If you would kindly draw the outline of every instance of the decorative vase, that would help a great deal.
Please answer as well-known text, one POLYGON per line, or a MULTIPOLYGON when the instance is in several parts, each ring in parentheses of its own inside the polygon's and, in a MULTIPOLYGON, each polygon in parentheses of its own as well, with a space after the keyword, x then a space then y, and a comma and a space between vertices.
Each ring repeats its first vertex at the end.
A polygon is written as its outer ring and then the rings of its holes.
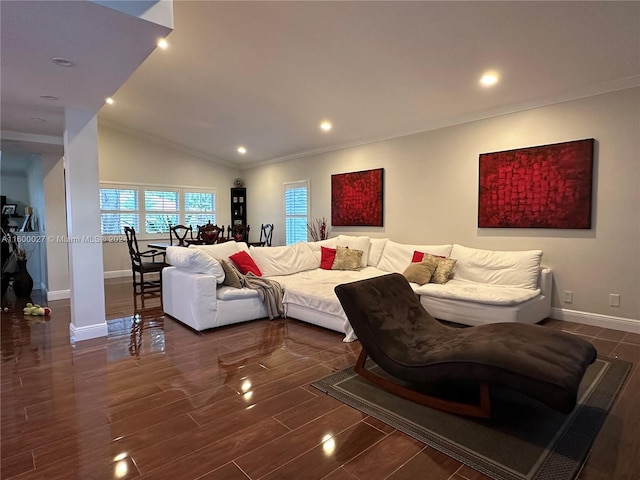
POLYGON ((17 297, 24 298, 28 298, 32 292, 33 286, 33 280, 31 276, 27 270, 26 260, 17 260, 17 271, 13 275, 14 282, 13 285, 13 289, 17 297))

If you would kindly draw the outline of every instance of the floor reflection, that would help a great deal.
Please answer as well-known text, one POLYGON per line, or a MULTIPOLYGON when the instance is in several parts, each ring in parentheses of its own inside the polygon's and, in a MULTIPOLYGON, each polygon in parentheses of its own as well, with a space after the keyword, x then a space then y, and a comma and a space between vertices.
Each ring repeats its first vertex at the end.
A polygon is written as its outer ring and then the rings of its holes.
POLYGON ((164 318, 161 312, 146 312, 142 311, 131 316, 108 321, 108 343, 107 356, 109 361, 116 361, 130 356, 138 359, 143 355, 161 353, 165 352, 166 347, 164 325, 164 318))
POLYGON ((27 302, 32 302, 32 298, 13 298, 10 306, 5 299, 3 301, 3 307, 0 318, 0 357, 3 363, 11 361, 16 367, 33 366, 40 365, 51 345, 50 324, 50 316, 39 316, 23 315, 22 310, 27 302))

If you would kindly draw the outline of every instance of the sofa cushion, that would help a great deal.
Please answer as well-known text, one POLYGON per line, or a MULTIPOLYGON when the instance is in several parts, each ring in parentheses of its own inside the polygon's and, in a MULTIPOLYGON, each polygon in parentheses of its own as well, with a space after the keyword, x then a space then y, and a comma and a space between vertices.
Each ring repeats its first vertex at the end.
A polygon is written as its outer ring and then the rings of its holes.
POLYGON ((380 260, 384 247, 389 239, 387 238, 370 238, 370 242, 368 258, 367 263, 368 266, 377 266, 380 260))
POLYGON ((361 260, 361 267, 363 268, 367 266, 368 256, 370 244, 370 236, 359 236, 339 235, 337 238, 337 245, 343 247, 347 247, 351 249, 361 250, 363 252, 361 260))
POLYGON ((362 269, 361 263, 364 252, 362 250, 346 247, 338 246, 336 248, 336 255, 332 266, 332 270, 347 270, 356 271, 362 269))
POLYGON ((217 260, 201 251, 177 246, 169 246, 166 251, 167 262, 179 269, 192 273, 199 273, 212 275, 216 277, 216 282, 219 284, 223 282, 225 278, 224 269, 217 260))
POLYGON ((249 251, 247 244, 243 242, 228 241, 220 244, 206 245, 190 245, 188 249, 197 249, 216 259, 228 259, 229 256, 240 251, 249 251))
POLYGON ((289 246, 267 247, 250 246, 250 254, 260 270, 265 277, 280 275, 287 275, 316 268, 318 268, 319 264, 311 248, 304 242, 300 242, 289 246))
POLYGON ((537 281, 542 255, 542 250, 516 251, 500 251, 476 249, 455 244, 450 255, 457 260, 454 277, 457 280, 493 285, 533 289, 537 288, 537 281))
POLYGON ((429 282, 438 265, 437 258, 428 254, 421 262, 413 262, 404 270, 403 275, 409 282, 423 285, 429 282))
POLYGON ((249 253, 245 251, 240 251, 230 256, 229 258, 236 266, 240 272, 244 275, 250 272, 259 277, 261 277, 262 273, 249 253))
POLYGON ((536 297, 540 294, 540 289, 535 289, 521 288, 498 286, 472 282, 460 281, 454 278, 444 285, 429 283, 416 287, 414 290, 417 295, 423 295, 428 297, 463 301, 483 304, 507 306, 520 304, 536 297))
POLYGON ((331 270, 335 259, 337 250, 334 248, 330 248, 322 246, 321 249, 321 257, 320 268, 326 270, 331 270))
POLYGON ((384 247, 381 258, 377 266, 378 269, 390 272, 402 273, 412 261, 414 251, 426 252, 436 256, 450 257, 452 245, 448 244, 442 245, 417 245, 401 244, 388 239, 384 247))
POLYGON ((234 288, 242 288, 239 275, 232 263, 225 260, 220 259, 219 261, 224 270, 225 274, 225 278, 222 284, 234 288))

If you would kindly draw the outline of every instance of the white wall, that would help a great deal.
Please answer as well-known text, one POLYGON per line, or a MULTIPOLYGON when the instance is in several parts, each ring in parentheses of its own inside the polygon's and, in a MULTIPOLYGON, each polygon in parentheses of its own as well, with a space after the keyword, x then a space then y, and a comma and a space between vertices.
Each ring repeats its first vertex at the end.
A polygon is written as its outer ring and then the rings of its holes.
POLYGON ((42 185, 45 202, 43 214, 40 218, 43 232, 47 235, 46 250, 46 267, 44 277, 46 282, 50 300, 69 297, 70 284, 68 251, 67 244, 61 240, 67 236, 64 174, 64 159, 56 155, 47 154, 42 156, 43 187, 42 185))
MULTIPOLYGON (((101 182, 115 182, 212 188, 217 189, 217 208, 216 217, 218 225, 228 225, 230 220, 230 189, 234 180, 239 174, 239 170, 219 165, 184 152, 142 139, 107 126, 99 125, 99 174, 101 182)), ((130 271, 131 266, 125 243, 103 243, 104 272, 115 272, 130 271)), ((147 242, 141 241, 141 249, 147 242)))
POLYGON ((554 307, 629 319, 640 320, 640 138, 640 88, 635 88, 390 140, 312 156, 244 171, 247 185, 249 224, 275 222, 274 245, 284 244, 283 182, 311 179, 311 217, 330 217, 330 174, 384 167, 385 190, 384 228, 347 227, 333 228, 333 233, 350 232, 365 233, 409 243, 460 243, 471 247, 508 250, 540 249, 544 251, 543 263, 554 270, 554 307), (477 229, 478 155, 482 153, 582 139, 596 138, 593 220, 591 230, 517 229, 477 229), (621 294, 621 306, 617 308, 608 306, 608 293, 621 294), (573 291, 573 305, 562 303, 559 294, 566 290, 573 291))

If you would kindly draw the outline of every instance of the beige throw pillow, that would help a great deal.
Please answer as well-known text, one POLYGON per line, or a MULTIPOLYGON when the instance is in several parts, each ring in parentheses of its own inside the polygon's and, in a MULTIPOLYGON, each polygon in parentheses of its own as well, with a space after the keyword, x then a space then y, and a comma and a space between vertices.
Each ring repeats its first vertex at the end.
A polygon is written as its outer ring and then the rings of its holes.
POLYGON ((421 262, 412 263, 404 270, 403 274, 407 280, 407 281, 421 285, 423 285, 429 282, 438 265, 437 258, 431 255, 426 255, 421 262))
POLYGON ((234 266, 231 265, 228 261, 220 259, 219 262, 222 266, 224 270, 225 276, 225 280, 224 278, 223 285, 224 285, 236 288, 242 288, 239 275, 234 266))
POLYGON ((451 276, 457 260, 449 258, 444 258, 431 255, 431 254, 426 253, 423 259, 423 263, 427 258, 434 258, 437 262, 437 266, 431 277, 430 283, 443 284, 447 283, 451 276))
POLYGON ((354 249, 338 246, 336 248, 336 255, 332 266, 332 270, 349 270, 356 271, 361 269, 361 262, 363 254, 363 250, 354 249))

